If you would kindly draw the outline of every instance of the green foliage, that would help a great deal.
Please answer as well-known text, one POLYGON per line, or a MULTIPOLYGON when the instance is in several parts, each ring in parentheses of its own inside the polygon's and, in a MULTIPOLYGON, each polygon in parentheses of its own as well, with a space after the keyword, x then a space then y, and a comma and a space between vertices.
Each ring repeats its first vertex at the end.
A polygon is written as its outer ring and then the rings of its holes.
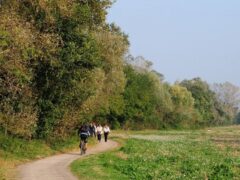
POLYGON ((200 125, 203 126, 218 124, 217 122, 222 115, 220 112, 223 111, 220 106, 218 101, 217 101, 215 93, 212 91, 207 83, 203 81, 199 78, 194 78, 196 79, 189 80, 185 80, 180 83, 180 85, 187 88, 192 94, 192 95, 195 100, 195 107, 198 112, 199 112, 201 116, 201 120, 200 125))
POLYGON ((240 124, 240 112, 239 112, 236 117, 235 120, 236 124, 240 124))
POLYGON ((150 122, 149 118, 154 112, 156 104, 154 93, 155 93, 155 85, 153 80, 148 73, 140 73, 136 71, 135 71, 130 65, 125 67, 125 71, 127 79, 127 82, 124 94, 125 108, 124 114, 125 118, 125 120, 129 122, 133 128, 142 128, 150 122))
POLYGON ((116 130, 121 128, 121 126, 119 122, 120 121, 117 121, 116 119, 111 122, 112 126, 113 129, 116 130))
POLYGON ((43 8, 42 9, 39 5, 39 1, 37 0, 30 1, 28 0, 23 0, 19 5, 19 13, 28 21, 33 21, 35 25, 40 31, 43 30, 45 24, 44 23, 44 22, 46 18, 46 13, 43 8))
POLYGON ((2 27, 0 30, 0 42, 1 52, 5 50, 6 48, 7 50, 7 46, 8 47, 10 43, 10 39, 9 35, 6 31, 2 30, 2 27))
POLYGON ((38 133, 44 135, 45 137, 49 135, 49 133, 53 131, 54 126, 62 119, 65 112, 66 106, 74 106, 79 108, 82 104, 93 92, 92 87, 88 87, 86 82, 89 78, 90 72, 95 68, 100 67, 101 61, 99 60, 98 51, 93 39, 86 36, 81 36, 74 42, 66 43, 65 47, 60 51, 60 57, 57 61, 57 66, 56 66, 50 62, 39 62, 42 63, 38 65, 36 71, 37 75, 35 80, 39 96, 39 103, 40 111, 39 109, 40 116, 38 125, 39 129, 38 133))
POLYGON ((121 161, 121 159, 115 156, 111 153, 106 153, 104 154, 103 154, 94 158, 82 160, 75 161, 75 162, 71 164, 71 169, 77 177, 85 179, 95 179, 97 176, 99 180, 109 179, 121 180, 125 180, 129 179, 128 176, 126 176, 114 168, 113 167, 115 163, 121 161), (90 166, 91 168, 93 164, 96 165, 92 168, 91 169, 91 173, 89 173, 89 168, 90 166), (82 176, 83 174, 84 176, 84 177, 82 176))
POLYGON ((1 8, 1 24, 6 31, 0 31, 0 43, 1 47, 0 60, 1 69, 0 82, 6 85, 0 89, 0 97, 2 100, 0 106, 0 126, 4 128, 6 132, 14 135, 18 135, 27 138, 31 137, 52 138, 64 138, 70 135, 80 123, 99 115, 104 116, 110 111, 113 113, 119 114, 123 108, 121 93, 123 92, 125 81, 123 70, 123 62, 122 58, 127 49, 128 42, 126 41, 126 37, 117 26, 111 26, 106 23, 106 10, 113 3, 109 0, 99 1, 95 0, 91 1, 63 1, 25 0, 20 2, 13 0, 12 3, 4 3, 4 8, 1 8), (27 126, 13 126, 17 118, 21 118, 20 122, 27 126), (7 77, 14 80, 12 87, 8 87, 7 77), (5 64, 6 61, 13 62, 10 67, 5 64), (19 89, 15 93, 14 89, 19 89))
POLYGON ((11 52, 12 48, 14 51, 15 44, 9 33, 6 31, 0 30, 0 85, 0 127, 4 128, 5 134, 9 134, 16 135, 22 137, 31 137, 35 125, 36 119, 35 114, 33 106, 33 97, 30 91, 30 71, 27 70, 27 65, 19 64, 14 55, 19 55, 18 52, 11 52), (13 55, 10 53, 16 53, 13 55))
POLYGON ((20 159, 18 160, 25 159, 31 159, 36 158, 36 157, 41 155, 42 157, 50 155, 54 152, 41 141, 32 141, 24 140, 16 138, 11 137, 7 137, 2 134, 0 134, 0 139, 1 143, 0 146, 0 150, 4 152, 2 155, 2 157, 4 157, 8 159, 20 159))
POLYGON ((171 127, 175 127, 177 128, 181 127, 188 128, 196 126, 198 119, 197 115, 197 111, 194 108, 194 99, 192 96, 191 92, 190 92, 184 87, 177 85, 172 85, 174 86, 170 87, 169 92, 170 92, 173 105, 173 107, 172 111, 166 114, 167 119, 166 120, 171 127))

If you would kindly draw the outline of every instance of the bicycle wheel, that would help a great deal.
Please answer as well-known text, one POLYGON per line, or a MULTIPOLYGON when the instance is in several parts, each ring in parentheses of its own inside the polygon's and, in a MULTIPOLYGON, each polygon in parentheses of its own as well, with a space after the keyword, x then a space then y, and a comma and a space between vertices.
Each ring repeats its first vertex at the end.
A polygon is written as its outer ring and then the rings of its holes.
POLYGON ((86 153, 85 142, 83 141, 81 141, 80 146, 80 154, 82 155, 86 153))

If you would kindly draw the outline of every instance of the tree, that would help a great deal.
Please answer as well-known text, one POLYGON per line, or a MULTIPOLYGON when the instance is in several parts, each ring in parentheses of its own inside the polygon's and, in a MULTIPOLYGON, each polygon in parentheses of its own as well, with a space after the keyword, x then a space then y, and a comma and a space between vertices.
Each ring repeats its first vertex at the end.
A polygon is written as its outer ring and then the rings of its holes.
POLYGON ((11 22, 12 18, 15 20, 14 17, 9 17, 5 14, 6 12, 1 7, 0 11, 1 15, 0 22, 0 129, 3 129, 6 135, 9 134, 22 137, 31 138, 34 131, 37 119, 36 114, 36 110, 34 106, 35 99, 35 95, 31 91, 32 84, 31 83, 32 74, 31 69, 25 55, 30 48, 29 44, 24 44, 21 38, 26 36, 30 31, 26 30, 16 33, 17 29, 24 27, 21 23, 16 22, 15 26, 11 28, 11 22))
POLYGON ((127 65, 125 68, 125 73, 127 78, 126 89, 125 87, 124 98, 125 103, 124 120, 126 125, 129 126, 137 128, 143 128, 146 122, 148 122, 149 118, 154 112, 155 105, 154 90, 154 83, 147 73, 140 73, 134 70, 134 69, 131 65, 127 65))
POLYGON ((239 112, 236 117, 235 119, 235 123, 239 125, 240 123, 240 112, 239 112))
POLYGON ((229 122, 232 122, 237 114, 240 106, 240 88, 228 82, 224 82, 226 83, 219 84, 215 83, 212 88, 214 92, 215 92, 219 101, 221 102, 225 112, 227 113, 229 122))
POLYGON ((204 126, 217 124, 217 123, 219 116, 223 116, 219 113, 223 110, 222 109, 217 108, 218 104, 215 94, 210 88, 208 84, 200 79, 201 78, 195 78, 191 80, 185 80, 180 83, 181 86, 185 87, 191 92, 194 99, 195 99, 195 103, 194 105, 198 112, 200 113, 201 117, 200 119, 202 119, 200 123, 201 126, 204 126))
POLYGON ((194 99, 192 96, 191 92, 188 91, 187 88, 183 87, 179 85, 176 84, 171 87, 170 88, 169 92, 170 92, 173 105, 173 108, 171 112, 169 113, 168 114, 168 121, 172 128, 173 127, 185 127, 183 128, 195 127, 198 122, 198 116, 197 112, 194 107, 194 99))
POLYGON ((152 69, 152 67, 153 63, 151 61, 147 60, 142 56, 133 57, 132 55, 128 54, 128 56, 126 56, 125 60, 127 64, 129 64, 137 71, 144 72, 151 71, 152 69))
POLYGON ((0 94, 1 101, 0 108, 0 129, 4 128, 8 131, 12 133, 20 134, 20 131, 11 130, 8 120, 12 118, 14 119, 10 124, 18 124, 18 122, 25 126, 18 126, 21 131, 27 131, 31 136, 35 134, 39 137, 45 138, 54 137, 59 137, 63 138, 73 132, 76 127, 82 122, 88 120, 103 111, 105 115, 111 109, 115 112, 119 111, 121 102, 119 100, 119 108, 111 108, 111 103, 115 103, 113 99, 120 99, 125 85, 125 79, 123 71, 123 56, 128 47, 127 36, 116 26, 107 24, 106 19, 107 10, 113 2, 109 0, 64 1, 26 0, 21 1, 15 0, 10 1, 3 1, 0 11, 1 14, 0 23, 4 32, 1 31, 0 42, 0 83, 1 81, 0 94))

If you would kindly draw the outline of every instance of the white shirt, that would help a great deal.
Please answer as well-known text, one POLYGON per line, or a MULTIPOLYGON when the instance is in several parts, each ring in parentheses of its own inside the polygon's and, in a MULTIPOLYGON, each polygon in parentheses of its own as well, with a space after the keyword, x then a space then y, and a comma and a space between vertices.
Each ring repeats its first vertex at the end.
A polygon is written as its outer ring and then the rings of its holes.
POLYGON ((102 126, 97 126, 96 131, 98 133, 102 134, 103 129, 102 126))
POLYGON ((106 128, 105 126, 103 130, 105 133, 110 132, 110 128, 107 126, 106 128))

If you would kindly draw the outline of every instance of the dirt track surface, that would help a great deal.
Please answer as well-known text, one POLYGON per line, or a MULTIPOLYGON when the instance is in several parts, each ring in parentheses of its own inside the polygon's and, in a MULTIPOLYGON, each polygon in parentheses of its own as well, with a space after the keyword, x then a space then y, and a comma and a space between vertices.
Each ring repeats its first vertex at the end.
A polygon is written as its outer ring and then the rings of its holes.
POLYGON ((75 160, 80 158, 91 154, 95 154, 106 151, 111 150, 117 147, 119 145, 115 142, 110 140, 106 143, 102 142, 93 147, 88 149, 87 154, 81 157, 79 151, 77 152, 68 153, 60 155, 58 155, 39 160, 26 164, 22 165, 18 167, 18 174, 17 179, 22 180, 77 180, 77 178, 76 177, 72 175, 68 166, 75 160))

